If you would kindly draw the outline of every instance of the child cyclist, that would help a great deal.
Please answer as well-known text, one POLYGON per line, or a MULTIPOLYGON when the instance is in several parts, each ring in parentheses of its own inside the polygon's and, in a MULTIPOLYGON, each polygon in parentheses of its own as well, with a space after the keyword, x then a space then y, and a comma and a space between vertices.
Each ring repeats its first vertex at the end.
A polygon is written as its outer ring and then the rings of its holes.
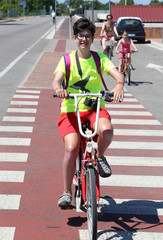
POLYGON ((116 48, 116 53, 119 53, 119 72, 122 72, 123 60, 123 59, 125 55, 127 56, 130 67, 132 69, 131 61, 131 57, 130 46, 131 44, 136 52, 138 51, 132 39, 128 38, 128 34, 126 30, 125 29, 122 33, 122 37, 119 41, 116 48), (119 48, 121 44, 121 48, 119 52, 118 50, 119 48), (121 51, 124 52, 126 53, 121 53, 121 51))
MULTIPOLYGON (((58 129, 65 144, 65 148, 63 162, 63 173, 64 191, 58 201, 58 206, 62 208, 71 206, 72 196, 71 187, 75 170, 76 160, 78 153, 80 142, 80 138, 76 116, 74 99, 68 98, 68 93, 81 93, 87 91, 91 93, 99 93, 102 89, 102 81, 100 76, 98 73, 96 64, 90 50, 91 45, 94 39, 95 25, 89 20, 85 18, 80 18, 74 23, 73 30, 73 37, 74 41, 77 45, 77 51, 73 51, 70 55, 70 61, 71 63, 69 79, 67 89, 62 87, 62 83, 66 84, 66 67, 64 57, 62 57, 54 73, 55 76, 52 85, 54 92, 57 94, 58 98, 62 98, 60 110, 61 113, 58 120, 58 129), (82 75, 79 74, 79 69, 77 65, 77 58, 81 69, 82 75)), ((100 111, 98 132, 97 137, 97 161, 99 172, 102 177, 107 177, 111 175, 111 169, 104 156, 105 151, 111 143, 113 134, 113 129, 111 123, 111 119, 109 114, 105 108, 104 100, 102 100, 100 111)), ((114 102, 118 102, 123 99, 124 91, 123 92, 124 79, 109 59, 102 53, 98 52, 98 56, 100 57, 101 67, 101 73, 105 72, 116 80, 116 85, 112 92, 114 92, 114 102)), ((96 114, 94 108, 84 105, 84 98, 82 98, 79 103, 80 114, 82 123, 87 121, 89 119, 91 122, 90 128, 94 130, 95 116, 96 114)))

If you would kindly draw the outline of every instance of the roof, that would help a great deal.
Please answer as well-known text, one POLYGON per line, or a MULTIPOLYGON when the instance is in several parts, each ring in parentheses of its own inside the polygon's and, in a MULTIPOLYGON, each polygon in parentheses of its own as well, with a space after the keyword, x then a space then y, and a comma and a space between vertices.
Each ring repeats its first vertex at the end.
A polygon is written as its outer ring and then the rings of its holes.
POLYGON ((140 5, 111 5, 111 12, 113 16, 113 20, 116 22, 119 17, 139 17, 144 22, 163 22, 163 5, 155 6, 157 5, 144 5, 146 6, 140 5))

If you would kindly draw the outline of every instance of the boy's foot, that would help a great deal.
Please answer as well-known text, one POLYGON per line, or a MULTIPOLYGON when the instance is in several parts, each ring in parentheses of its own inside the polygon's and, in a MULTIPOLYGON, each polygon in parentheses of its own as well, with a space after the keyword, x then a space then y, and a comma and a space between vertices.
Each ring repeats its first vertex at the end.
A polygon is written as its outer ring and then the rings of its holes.
POLYGON ((64 208, 69 207, 71 206, 72 196, 70 192, 69 191, 65 191, 60 197, 58 201, 58 207, 64 208))
POLYGON ((111 169, 105 157, 104 156, 100 156, 102 157, 97 158, 97 163, 99 170, 99 172, 100 176, 106 178, 104 177, 108 177, 111 176, 112 172, 111 173, 111 169))

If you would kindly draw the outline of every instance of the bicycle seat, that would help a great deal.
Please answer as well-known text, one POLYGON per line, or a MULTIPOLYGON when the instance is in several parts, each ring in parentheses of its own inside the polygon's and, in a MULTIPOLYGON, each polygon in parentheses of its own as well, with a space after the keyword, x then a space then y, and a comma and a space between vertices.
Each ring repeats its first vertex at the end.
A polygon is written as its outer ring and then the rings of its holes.
POLYGON ((89 119, 88 121, 82 124, 82 129, 84 133, 86 132, 87 128, 91 127, 90 126, 90 122, 91 123, 89 119))

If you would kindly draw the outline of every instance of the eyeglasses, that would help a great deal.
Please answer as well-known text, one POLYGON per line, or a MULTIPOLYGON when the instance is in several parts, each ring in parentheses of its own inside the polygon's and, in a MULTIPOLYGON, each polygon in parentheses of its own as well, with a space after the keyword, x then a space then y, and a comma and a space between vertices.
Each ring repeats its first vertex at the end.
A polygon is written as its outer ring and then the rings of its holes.
POLYGON ((80 40, 84 39, 84 38, 88 40, 92 39, 92 35, 90 34, 77 34, 76 37, 80 40))
POLYGON ((107 20, 112 20, 112 18, 107 18, 107 20))

